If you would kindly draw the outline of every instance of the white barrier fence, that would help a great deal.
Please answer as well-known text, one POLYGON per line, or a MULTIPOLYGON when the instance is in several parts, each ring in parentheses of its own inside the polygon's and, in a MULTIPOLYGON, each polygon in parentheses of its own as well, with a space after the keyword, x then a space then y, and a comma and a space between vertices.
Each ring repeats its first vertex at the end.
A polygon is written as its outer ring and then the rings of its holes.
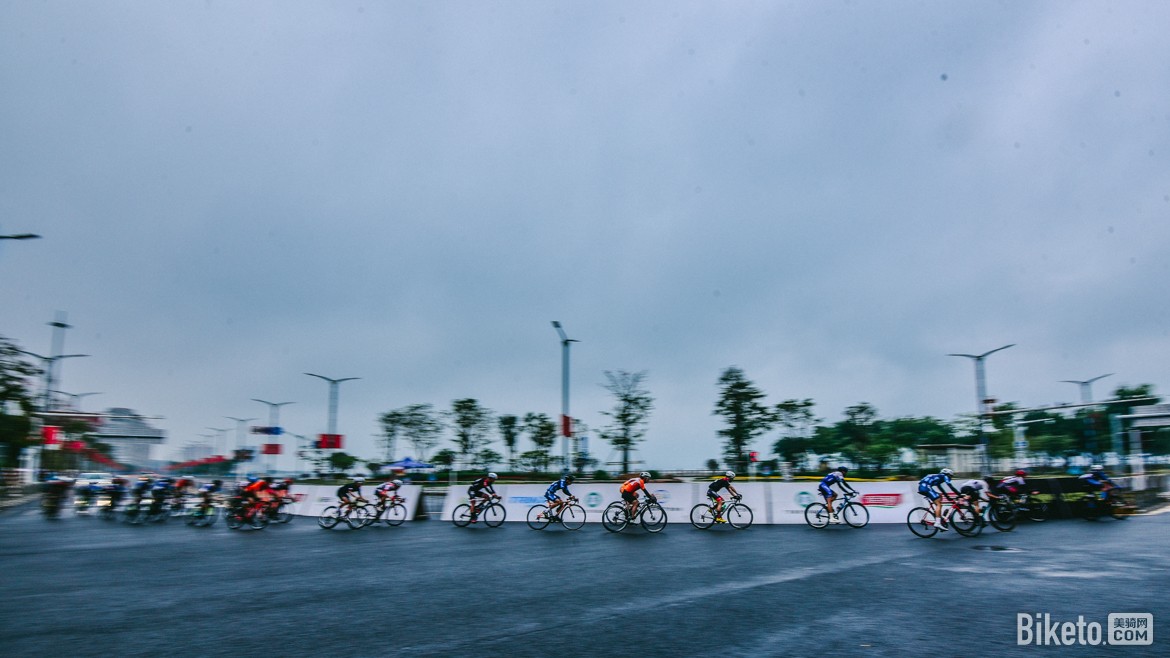
MULTIPOLYGON (((824 502, 817 489, 818 482, 798 482, 748 483, 734 485, 743 496, 742 502, 753 510, 755 524, 804 524, 804 508, 813 502, 824 502)), ((917 481, 850 483, 861 494, 856 500, 865 504, 870 513, 871 523, 904 523, 910 509, 920 505, 923 499, 917 494, 917 481)), ((701 502, 707 502, 707 482, 683 483, 650 484, 649 489, 666 511, 669 523, 689 523, 690 508, 701 502)), ((506 511, 506 521, 524 521, 528 510, 532 505, 545 503, 544 494, 548 485, 496 485, 506 511)), ((586 512, 586 522, 600 522, 603 511, 610 503, 621 499, 617 483, 595 484, 579 483, 569 487, 586 512)), ((467 501, 466 487, 448 488, 440 519, 449 521, 456 506, 467 501)))
MULTIPOLYGON (((317 517, 328 507, 337 504, 338 500, 336 493, 339 486, 335 485, 294 485, 290 489, 290 493, 296 502, 291 507, 291 511, 294 515, 317 517)), ((407 512, 407 521, 414 520, 416 512, 421 502, 423 487, 418 485, 403 485, 399 490, 398 494, 404 498, 407 512)), ((372 502, 375 500, 374 487, 363 487, 363 495, 372 502)))

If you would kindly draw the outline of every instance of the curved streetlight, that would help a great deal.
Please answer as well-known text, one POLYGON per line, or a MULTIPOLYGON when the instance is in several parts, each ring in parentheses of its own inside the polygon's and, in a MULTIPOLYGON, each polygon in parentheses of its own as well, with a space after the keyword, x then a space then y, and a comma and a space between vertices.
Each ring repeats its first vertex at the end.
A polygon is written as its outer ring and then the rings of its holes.
POLYGON ((51 404, 51 400, 50 393, 53 389, 53 376, 54 364, 58 361, 69 358, 89 357, 91 355, 85 354, 72 354, 51 356, 47 357, 36 353, 18 349, 17 352, 40 359, 44 363, 45 387, 43 398, 43 410, 48 411, 51 404))
POLYGON ((22 240, 39 239, 43 236, 37 234, 27 233, 22 234, 4 235, 0 235, 0 240, 22 240))
POLYGON ((359 377, 351 377, 335 379, 312 373, 305 373, 303 374, 321 379, 329 383, 329 404, 328 413, 327 434, 336 435, 338 395, 339 384, 343 382, 360 379, 359 377))
POLYGON ((1061 383, 1070 383, 1078 385, 1080 387, 1082 403, 1088 403, 1092 402, 1091 384, 1094 382, 1107 377, 1112 376, 1113 373, 1109 373, 1092 378, 1084 381, 1074 380, 1061 380, 1061 383))
POLYGON ((977 398, 977 411, 978 441, 983 450, 984 470, 989 466, 989 459, 987 441, 983 426, 986 418, 986 406, 987 400, 984 367, 984 361, 986 357, 994 353, 1011 347, 1016 344, 1008 344, 977 355, 961 353, 953 353, 947 355, 972 359, 975 365, 976 388, 977 398))
POLYGON ((50 392, 63 395, 70 398, 72 405, 76 411, 81 412, 80 402, 81 398, 88 396, 102 394, 101 392, 89 392, 78 394, 72 394, 64 391, 54 390, 50 392))
MULTIPOLYGON (((568 338, 559 321, 550 321, 560 338, 562 347, 562 407, 561 430, 563 438, 563 446, 564 468, 566 473, 572 469, 571 455, 569 446, 570 438, 573 437, 572 424, 569 409, 569 378, 570 356, 570 343, 581 341, 568 338)), ((576 453, 576 445, 571 452, 576 453)))

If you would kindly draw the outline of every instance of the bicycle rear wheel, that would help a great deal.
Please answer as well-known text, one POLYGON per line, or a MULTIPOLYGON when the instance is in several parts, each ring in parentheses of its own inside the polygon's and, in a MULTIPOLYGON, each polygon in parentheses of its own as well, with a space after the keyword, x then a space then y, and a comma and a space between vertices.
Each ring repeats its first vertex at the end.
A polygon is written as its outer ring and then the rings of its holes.
POLYGON ((870 515, 866 506, 862 504, 854 502, 848 502, 841 510, 841 515, 844 521, 850 526, 854 528, 860 528, 864 527, 869 523, 870 515))
POLYGON ((322 512, 318 518, 318 522, 321 527, 325 529, 331 529, 335 527, 340 520, 338 506, 329 506, 322 512))
POLYGON ((258 509, 253 514, 249 520, 250 527, 257 530, 265 528, 269 523, 269 518, 264 509, 258 509))
POLYGON ((373 520, 373 512, 367 506, 360 506, 358 507, 352 507, 344 513, 344 519, 349 527, 354 530, 359 530, 369 525, 373 520))
POLYGON ((724 513, 724 517, 733 528, 738 529, 745 529, 751 526, 754 519, 754 515, 751 508, 741 503, 732 503, 725 508, 724 513))
POLYGON ((460 527, 465 527, 471 522, 470 507, 468 504, 460 504, 454 508, 452 515, 452 521, 455 526, 460 527))
POLYGON ((805 507, 804 517, 808 525, 814 528, 819 529, 826 527, 830 519, 830 515, 826 505, 818 502, 814 502, 805 507))
POLYGON ((712 509, 709 505, 700 503, 694 506, 690 513, 690 520, 693 526, 699 529, 709 529, 714 523, 714 513, 712 509))
POLYGON ((1049 509, 1047 503, 1029 499, 1026 515, 1029 520, 1035 522, 1043 522, 1049 518, 1049 509))
POLYGON ((910 530, 916 535, 923 538, 929 538, 934 536, 939 531, 935 524, 937 520, 933 510, 923 507, 916 507, 909 512, 907 518, 907 524, 910 530))
POLYGON ((949 517, 948 521, 952 528, 961 535, 968 537, 976 536, 981 533, 983 526, 981 517, 975 513, 974 509, 968 505, 962 505, 954 508, 949 517))
POLYGON ((229 510, 225 516, 225 522, 229 529, 239 529, 243 524, 243 520, 237 510, 229 510))
POLYGON ((1110 497, 1109 504, 1109 510, 1112 517, 1117 520, 1123 520, 1128 519, 1135 509, 1130 498, 1126 494, 1113 493, 1110 497))
POLYGON ((548 506, 537 504, 530 507, 528 511, 526 520, 529 527, 535 530, 543 530, 550 522, 548 506))
POLYGON ((613 532, 620 532, 628 525, 629 519, 627 511, 624 504, 619 502, 612 503, 604 510, 602 520, 603 527, 608 531, 613 532))
POLYGON ((385 515, 384 520, 387 525, 394 526, 399 526, 405 521, 407 514, 405 505, 398 503, 394 503, 385 510, 385 515))
POLYGON ((492 528, 499 527, 505 521, 506 515, 506 510, 501 504, 493 503, 483 509, 482 515, 485 525, 492 528))
POLYGON ((1013 508, 1002 504, 990 504, 990 508, 987 511, 988 519, 992 526, 1002 532, 1011 532, 1016 526, 1016 516, 1013 508))
POLYGON ((661 506, 656 503, 649 503, 644 508, 641 514, 641 525, 647 532, 656 533, 661 531, 667 525, 667 516, 665 511, 661 506))
POLYGON ((561 524, 567 529, 572 530, 577 530, 584 526, 586 519, 586 512, 582 506, 574 504, 563 506, 560 513, 561 524))

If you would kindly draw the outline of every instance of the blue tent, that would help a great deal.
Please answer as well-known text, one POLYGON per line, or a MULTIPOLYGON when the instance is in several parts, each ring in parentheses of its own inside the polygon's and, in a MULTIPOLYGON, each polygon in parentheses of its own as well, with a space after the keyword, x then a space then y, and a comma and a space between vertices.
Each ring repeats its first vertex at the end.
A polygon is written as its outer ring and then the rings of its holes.
POLYGON ((405 459, 385 465, 384 467, 408 470, 415 469, 422 469, 433 468, 433 465, 417 461, 410 457, 406 457, 405 459))

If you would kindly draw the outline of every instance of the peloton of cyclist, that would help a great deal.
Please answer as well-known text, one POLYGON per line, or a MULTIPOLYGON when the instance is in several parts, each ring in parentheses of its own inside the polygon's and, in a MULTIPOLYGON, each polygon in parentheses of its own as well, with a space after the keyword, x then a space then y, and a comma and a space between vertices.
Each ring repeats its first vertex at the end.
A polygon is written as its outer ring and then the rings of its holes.
POLYGON ((568 489, 569 485, 573 483, 575 477, 571 474, 566 474, 548 486, 545 495, 549 510, 548 515, 550 519, 555 519, 563 507, 571 501, 577 500, 568 489), (562 498, 558 495, 562 490, 567 498, 562 498))
POLYGON ((649 472, 643 472, 637 477, 628 479, 621 485, 620 490, 622 498, 626 503, 630 519, 635 519, 639 504, 637 493, 639 490, 643 491, 652 503, 657 499, 647 490, 645 485, 649 480, 651 476, 649 472))
POLYGON ((722 515, 725 503, 723 497, 718 493, 723 489, 727 489, 732 496, 738 498, 740 495, 730 483, 736 476, 733 471, 727 470, 723 476, 715 480, 708 486, 707 495, 711 502, 715 512, 715 520, 718 524, 726 522, 722 515))
POLYGON ((475 480, 471 484, 468 489, 468 496, 470 511, 471 522, 476 524, 478 511, 477 508, 480 503, 485 503, 494 498, 499 498, 492 485, 498 477, 496 473, 491 472, 486 475, 475 480))
POLYGON ((844 493, 857 495, 857 491, 846 482, 845 477, 848 471, 848 467, 844 466, 839 466, 824 477, 818 487, 819 492, 826 500, 826 506, 830 513, 830 523, 840 524, 843 521, 837 516, 836 511, 833 505, 837 495, 833 489, 833 485, 838 485, 844 493))
POLYGON ((918 492, 932 504, 936 520, 936 526, 942 531, 949 530, 942 516, 942 493, 949 493, 944 490, 944 486, 949 489, 951 495, 960 496, 961 494, 950 481, 955 472, 949 468, 944 468, 938 473, 925 476, 919 482, 918 492))

